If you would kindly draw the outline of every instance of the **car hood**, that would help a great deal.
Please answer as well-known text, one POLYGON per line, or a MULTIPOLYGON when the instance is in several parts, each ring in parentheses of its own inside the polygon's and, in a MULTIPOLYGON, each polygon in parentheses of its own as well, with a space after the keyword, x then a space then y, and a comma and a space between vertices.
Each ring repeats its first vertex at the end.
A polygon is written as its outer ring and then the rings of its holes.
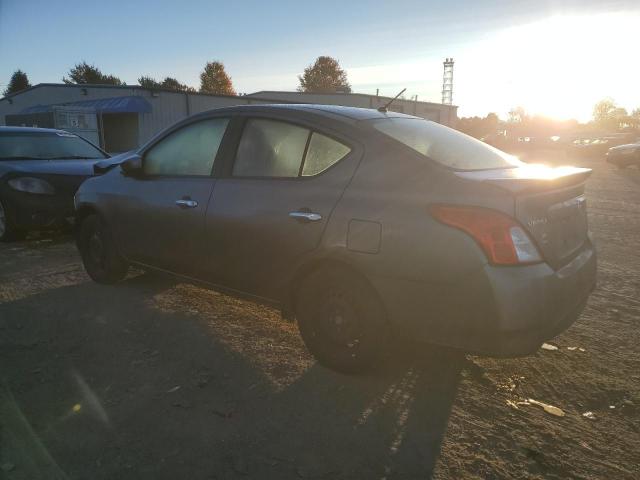
POLYGON ((71 159, 63 160, 22 160, 0 161, 0 173, 17 172, 36 174, 70 175, 77 176, 89 176, 93 175, 93 165, 97 162, 105 159, 71 159))

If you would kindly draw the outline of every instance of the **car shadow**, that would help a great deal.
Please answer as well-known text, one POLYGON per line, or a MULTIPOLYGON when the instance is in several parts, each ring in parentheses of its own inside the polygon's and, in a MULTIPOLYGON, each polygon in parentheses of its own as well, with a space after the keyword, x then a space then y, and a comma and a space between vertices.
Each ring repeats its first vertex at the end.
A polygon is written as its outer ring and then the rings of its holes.
POLYGON ((435 467, 466 358, 460 354, 417 346, 399 346, 377 372, 359 376, 344 376, 311 362, 286 322, 266 321, 264 326, 247 329, 249 322, 274 313, 222 295, 194 287, 180 287, 168 279, 140 275, 112 288, 85 282, 46 290, 0 305, 0 364, 3 462, 9 462, 29 478, 52 478, 52 470, 72 478, 389 478, 430 477, 435 467), (263 365, 276 363, 290 374, 277 383, 263 365))
POLYGON ((631 181, 637 184, 640 184, 640 165, 638 166, 631 166, 624 168, 619 168, 615 167, 614 174, 620 178, 631 181))
MULTIPOLYGON (((301 478, 430 478, 435 467, 465 359, 462 355, 449 352, 425 352, 415 348, 408 351, 404 349, 379 371, 363 376, 344 376, 315 364, 281 392, 266 399, 264 413, 257 413, 250 424, 251 433, 263 457, 283 460, 293 465, 296 472, 301 478)), ((282 478, 283 470, 270 478, 282 478)))

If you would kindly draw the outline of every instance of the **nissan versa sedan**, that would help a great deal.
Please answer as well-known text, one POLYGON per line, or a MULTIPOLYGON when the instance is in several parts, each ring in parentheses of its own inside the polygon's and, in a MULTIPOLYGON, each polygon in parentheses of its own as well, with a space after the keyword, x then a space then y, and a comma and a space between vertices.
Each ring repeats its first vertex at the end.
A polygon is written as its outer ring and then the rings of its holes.
POLYGON ((103 151, 77 135, 59 130, 22 127, 0 127, 0 241, 16 240, 24 237, 28 231, 48 228, 63 225, 67 218, 74 219, 73 197, 80 183, 93 173, 93 164, 97 160, 103 160, 108 157, 103 151))
POLYGON ((591 172, 585 168, 532 166, 461 133, 425 119, 384 111, 320 105, 263 105, 225 108, 194 116, 178 123, 120 162, 107 161, 96 164, 99 175, 84 182, 75 197, 77 213, 77 242, 87 273, 98 283, 116 283, 124 278, 130 265, 167 272, 281 307, 286 318, 295 318, 306 345, 320 363, 342 372, 357 372, 375 365, 384 355, 393 337, 405 337, 494 356, 526 356, 576 321, 596 281, 596 255, 587 227, 585 183, 591 172))

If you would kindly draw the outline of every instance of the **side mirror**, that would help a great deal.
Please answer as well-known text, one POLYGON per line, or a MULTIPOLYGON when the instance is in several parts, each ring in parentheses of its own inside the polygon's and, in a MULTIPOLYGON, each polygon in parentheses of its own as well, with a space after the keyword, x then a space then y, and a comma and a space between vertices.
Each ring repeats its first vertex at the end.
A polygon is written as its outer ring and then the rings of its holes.
POLYGON ((143 165, 142 158, 138 155, 134 155, 124 160, 120 165, 121 169, 123 173, 128 176, 140 176, 143 170, 143 165))

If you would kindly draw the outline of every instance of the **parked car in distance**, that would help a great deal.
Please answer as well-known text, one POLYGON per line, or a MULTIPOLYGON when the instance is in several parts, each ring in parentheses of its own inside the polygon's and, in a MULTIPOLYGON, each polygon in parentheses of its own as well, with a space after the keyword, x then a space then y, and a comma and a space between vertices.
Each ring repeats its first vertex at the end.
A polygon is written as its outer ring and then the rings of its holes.
POLYGON ((639 142, 617 146, 609 149, 606 154, 606 161, 621 168, 623 168, 633 165, 640 166, 640 140, 639 142))
POLYGON ((599 158, 604 157, 610 148, 626 144, 632 142, 635 135, 630 133, 614 133, 606 135, 581 137, 575 139, 571 144, 571 149, 572 153, 582 157, 599 158))
POLYGON ((529 354, 575 321, 595 284, 596 255, 588 232, 584 188, 590 169, 566 167, 557 169, 528 165, 469 136, 430 121, 393 112, 320 105, 253 105, 219 109, 193 116, 168 129, 118 164, 107 161, 95 165, 104 174, 85 181, 76 194, 77 242, 87 273, 98 283, 116 283, 124 278, 130 264, 167 272, 279 306, 287 317, 295 317, 306 345, 320 363, 342 372, 357 372, 379 362, 394 335, 490 355, 516 356, 529 354))
POLYGON ((60 225, 74 216, 73 197, 79 185, 87 178, 93 174, 93 164, 108 157, 106 153, 79 136, 61 130, 21 127, 0 127, 0 241, 16 240, 24 237, 29 230, 45 229, 60 225))

